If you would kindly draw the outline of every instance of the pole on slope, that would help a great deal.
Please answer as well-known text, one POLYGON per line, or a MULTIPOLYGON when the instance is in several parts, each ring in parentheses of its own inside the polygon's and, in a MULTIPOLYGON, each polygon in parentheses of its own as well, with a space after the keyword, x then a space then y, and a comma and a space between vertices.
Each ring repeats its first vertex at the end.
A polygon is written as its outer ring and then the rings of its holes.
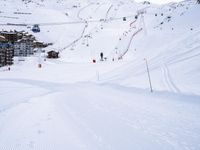
POLYGON ((38 48, 39 55, 38 58, 38 68, 42 68, 42 64, 41 53, 41 48, 38 48))
POLYGON ((153 92, 152 84, 151 79, 149 68, 147 59, 145 57, 144 60, 146 64, 147 72, 149 81, 150 91, 153 92))

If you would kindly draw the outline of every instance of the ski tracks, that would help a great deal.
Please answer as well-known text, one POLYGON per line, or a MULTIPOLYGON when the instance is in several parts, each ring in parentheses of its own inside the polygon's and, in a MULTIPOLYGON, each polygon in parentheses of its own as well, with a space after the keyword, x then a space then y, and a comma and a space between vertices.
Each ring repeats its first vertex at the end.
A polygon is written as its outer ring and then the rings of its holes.
POLYGON ((173 81, 173 80, 170 74, 168 66, 165 64, 164 64, 161 66, 162 74, 164 82, 166 85, 168 89, 169 90, 176 93, 180 93, 181 91, 180 90, 173 81))

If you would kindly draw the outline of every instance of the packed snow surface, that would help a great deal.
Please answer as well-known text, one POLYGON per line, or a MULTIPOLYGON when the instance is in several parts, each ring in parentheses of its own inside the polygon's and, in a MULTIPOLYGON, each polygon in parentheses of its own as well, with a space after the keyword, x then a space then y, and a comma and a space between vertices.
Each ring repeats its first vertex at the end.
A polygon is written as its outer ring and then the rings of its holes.
POLYGON ((45 49, 46 51, 55 50, 60 52, 60 59, 44 59, 44 54, 37 53, 33 56, 27 58, 22 62, 15 58, 15 63, 8 72, 8 66, 0 68, 0 150, 7 150, 96 150, 200 150, 200 20, 200 6, 189 0, 178 3, 172 3, 160 6, 146 3, 139 3, 129 0, 97 0, 54 0, 50 1, 44 0, 23 0, 0 0, 0 30, 23 30, 35 35, 38 40, 54 44, 45 49), (34 24, 40 24, 41 33, 32 33, 31 28, 34 24), (146 65, 147 60, 153 91, 150 92, 149 82, 146 65), (101 51, 106 56, 106 61, 99 61, 101 51), (38 63, 42 61, 42 68, 38 68, 38 63), (19 25, 10 27, 10 23, 19 25), (24 23, 28 26, 18 26, 24 23), (96 59, 96 63, 91 62, 96 59))

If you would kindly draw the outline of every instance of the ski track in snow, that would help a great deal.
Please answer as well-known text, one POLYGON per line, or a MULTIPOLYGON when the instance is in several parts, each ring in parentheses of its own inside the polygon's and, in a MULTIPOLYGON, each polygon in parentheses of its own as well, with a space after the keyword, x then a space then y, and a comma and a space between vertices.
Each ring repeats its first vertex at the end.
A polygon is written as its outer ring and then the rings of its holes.
MULTIPOLYGON (((90 24, 88 23, 87 19, 85 19, 82 17, 81 16, 82 11, 86 10, 87 9, 91 6, 93 5, 97 6, 95 4, 91 3, 92 4, 89 4, 86 6, 80 9, 77 15, 77 18, 81 19, 79 20, 83 20, 85 21, 85 25, 80 35, 80 37, 73 41, 62 49, 61 52, 66 49, 74 45, 80 41, 80 40, 84 38, 84 33, 85 35, 86 30, 90 24)), ((107 13, 106 14, 106 19, 109 14, 112 4, 108 9, 107 13)), ((95 29, 99 26, 99 24, 97 25, 93 28, 87 33, 91 34, 91 31, 95 29)), ((100 10, 100 7, 101 7, 105 4, 100 4, 102 5, 98 6, 97 7, 95 10, 96 13, 99 8, 100 10)))
POLYGON ((170 74, 169 69, 166 64, 164 66, 163 64, 161 68, 163 75, 164 81, 169 89, 171 91, 176 93, 180 93, 179 87, 178 89, 177 87, 173 81, 173 79, 172 79, 170 74))
MULTIPOLYGON (((184 102, 174 100, 169 97, 164 100, 158 100, 154 95, 150 95, 143 91, 144 96, 130 89, 128 92, 114 86, 98 85, 83 83, 73 85, 61 84, 40 81, 9 79, 12 82, 34 85, 52 90, 52 92, 38 97, 31 98, 28 103, 22 103, 4 112, 4 116, 1 115, 0 119, 2 123, 0 133, 0 148, 8 149, 65 149, 66 146, 77 149, 120 149, 124 147, 131 150, 133 145, 136 149, 153 148, 151 149, 162 148, 165 143, 165 149, 184 149, 182 150, 192 149, 192 144, 190 141, 197 142, 199 139, 199 103, 196 105, 191 102, 184 102), (135 144, 143 139, 146 144, 137 146, 135 144), (111 92, 115 95, 114 97, 106 94, 111 92), (53 140, 53 144, 44 144, 53 140), (58 135, 63 140, 58 140, 58 135), (9 116, 16 116, 9 119, 9 116), (147 101, 145 96, 149 96, 147 101), (187 112, 183 111, 188 108, 187 112), (10 136, 15 133, 14 137, 10 136), (189 142, 186 138, 190 138, 189 142), (86 86, 90 88, 85 89, 86 86), (87 90, 91 91, 89 94, 87 90), (4 118, 7 120, 5 123, 4 118), (169 117, 171 121, 169 122, 169 117)), ((196 145, 194 149, 198 149, 198 145, 196 145)))

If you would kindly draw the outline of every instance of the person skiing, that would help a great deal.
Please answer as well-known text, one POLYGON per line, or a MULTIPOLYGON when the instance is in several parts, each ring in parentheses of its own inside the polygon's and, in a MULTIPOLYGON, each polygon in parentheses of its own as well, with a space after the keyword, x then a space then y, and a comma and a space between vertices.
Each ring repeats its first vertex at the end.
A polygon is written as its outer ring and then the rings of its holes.
POLYGON ((103 61, 103 52, 101 52, 100 55, 101 59, 99 60, 103 61))

